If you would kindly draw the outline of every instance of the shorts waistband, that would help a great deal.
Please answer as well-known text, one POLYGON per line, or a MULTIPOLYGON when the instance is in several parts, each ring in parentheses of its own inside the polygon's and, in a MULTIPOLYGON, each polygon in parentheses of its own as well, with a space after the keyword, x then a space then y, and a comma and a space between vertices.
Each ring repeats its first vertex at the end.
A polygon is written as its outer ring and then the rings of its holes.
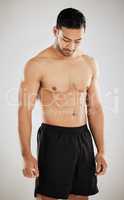
POLYGON ((58 130, 58 132, 63 131, 61 133, 70 134, 74 135, 72 134, 78 134, 78 135, 82 133, 82 131, 84 131, 88 129, 87 124, 81 125, 82 126, 72 127, 68 127, 57 125, 50 124, 43 122, 41 123, 41 127, 43 127, 43 129, 50 131, 53 133, 57 133, 58 130))

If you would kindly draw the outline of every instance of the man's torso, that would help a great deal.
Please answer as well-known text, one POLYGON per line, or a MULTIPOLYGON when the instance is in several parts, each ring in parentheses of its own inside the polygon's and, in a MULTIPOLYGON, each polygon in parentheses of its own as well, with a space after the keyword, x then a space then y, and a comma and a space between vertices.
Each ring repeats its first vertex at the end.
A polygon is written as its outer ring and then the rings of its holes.
POLYGON ((68 59, 61 59, 56 57, 51 54, 49 48, 37 55, 39 68, 39 70, 41 65, 42 70, 38 72, 43 74, 42 75, 40 87, 38 92, 38 96, 41 103, 42 109, 42 117, 43 117, 42 121, 51 124, 63 126, 79 126, 85 124, 87 120, 86 105, 87 90, 90 84, 92 77, 92 69, 89 63, 88 56, 82 54, 76 58, 68 59))

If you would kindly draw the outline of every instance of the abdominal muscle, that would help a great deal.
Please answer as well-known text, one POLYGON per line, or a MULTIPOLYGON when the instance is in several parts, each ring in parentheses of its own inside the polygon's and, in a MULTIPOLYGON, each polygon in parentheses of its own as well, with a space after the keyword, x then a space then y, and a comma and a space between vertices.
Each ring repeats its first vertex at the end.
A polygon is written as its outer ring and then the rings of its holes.
POLYGON ((42 105, 42 122, 54 125, 58 125, 68 127, 77 127, 86 124, 86 93, 84 92, 74 91, 73 93, 72 91, 67 93, 61 92, 53 92, 45 90, 44 91, 41 95, 40 93, 40 98, 42 105))

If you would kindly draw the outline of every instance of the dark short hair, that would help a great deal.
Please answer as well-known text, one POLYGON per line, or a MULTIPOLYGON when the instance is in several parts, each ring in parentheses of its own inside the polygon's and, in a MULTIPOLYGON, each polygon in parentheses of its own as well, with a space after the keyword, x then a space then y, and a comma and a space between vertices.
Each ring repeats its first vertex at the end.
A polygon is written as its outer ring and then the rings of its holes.
POLYGON ((76 9, 72 8, 67 8, 62 10, 61 10, 57 17, 56 27, 61 29, 62 27, 71 28, 79 29, 83 27, 85 31, 86 27, 86 19, 83 13, 80 11, 76 9))

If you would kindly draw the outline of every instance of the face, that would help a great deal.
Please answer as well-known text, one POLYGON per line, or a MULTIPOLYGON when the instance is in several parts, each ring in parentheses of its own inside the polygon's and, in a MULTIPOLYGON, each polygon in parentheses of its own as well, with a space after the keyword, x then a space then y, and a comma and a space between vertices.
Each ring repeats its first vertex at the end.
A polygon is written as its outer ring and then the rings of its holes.
POLYGON ((56 37, 56 44, 60 52, 65 56, 70 56, 74 54, 74 53, 79 47, 82 41, 82 40, 84 37, 85 32, 83 27, 79 29, 72 29, 64 27, 60 28, 62 29, 56 29, 58 28, 54 27, 54 33, 56 37))

